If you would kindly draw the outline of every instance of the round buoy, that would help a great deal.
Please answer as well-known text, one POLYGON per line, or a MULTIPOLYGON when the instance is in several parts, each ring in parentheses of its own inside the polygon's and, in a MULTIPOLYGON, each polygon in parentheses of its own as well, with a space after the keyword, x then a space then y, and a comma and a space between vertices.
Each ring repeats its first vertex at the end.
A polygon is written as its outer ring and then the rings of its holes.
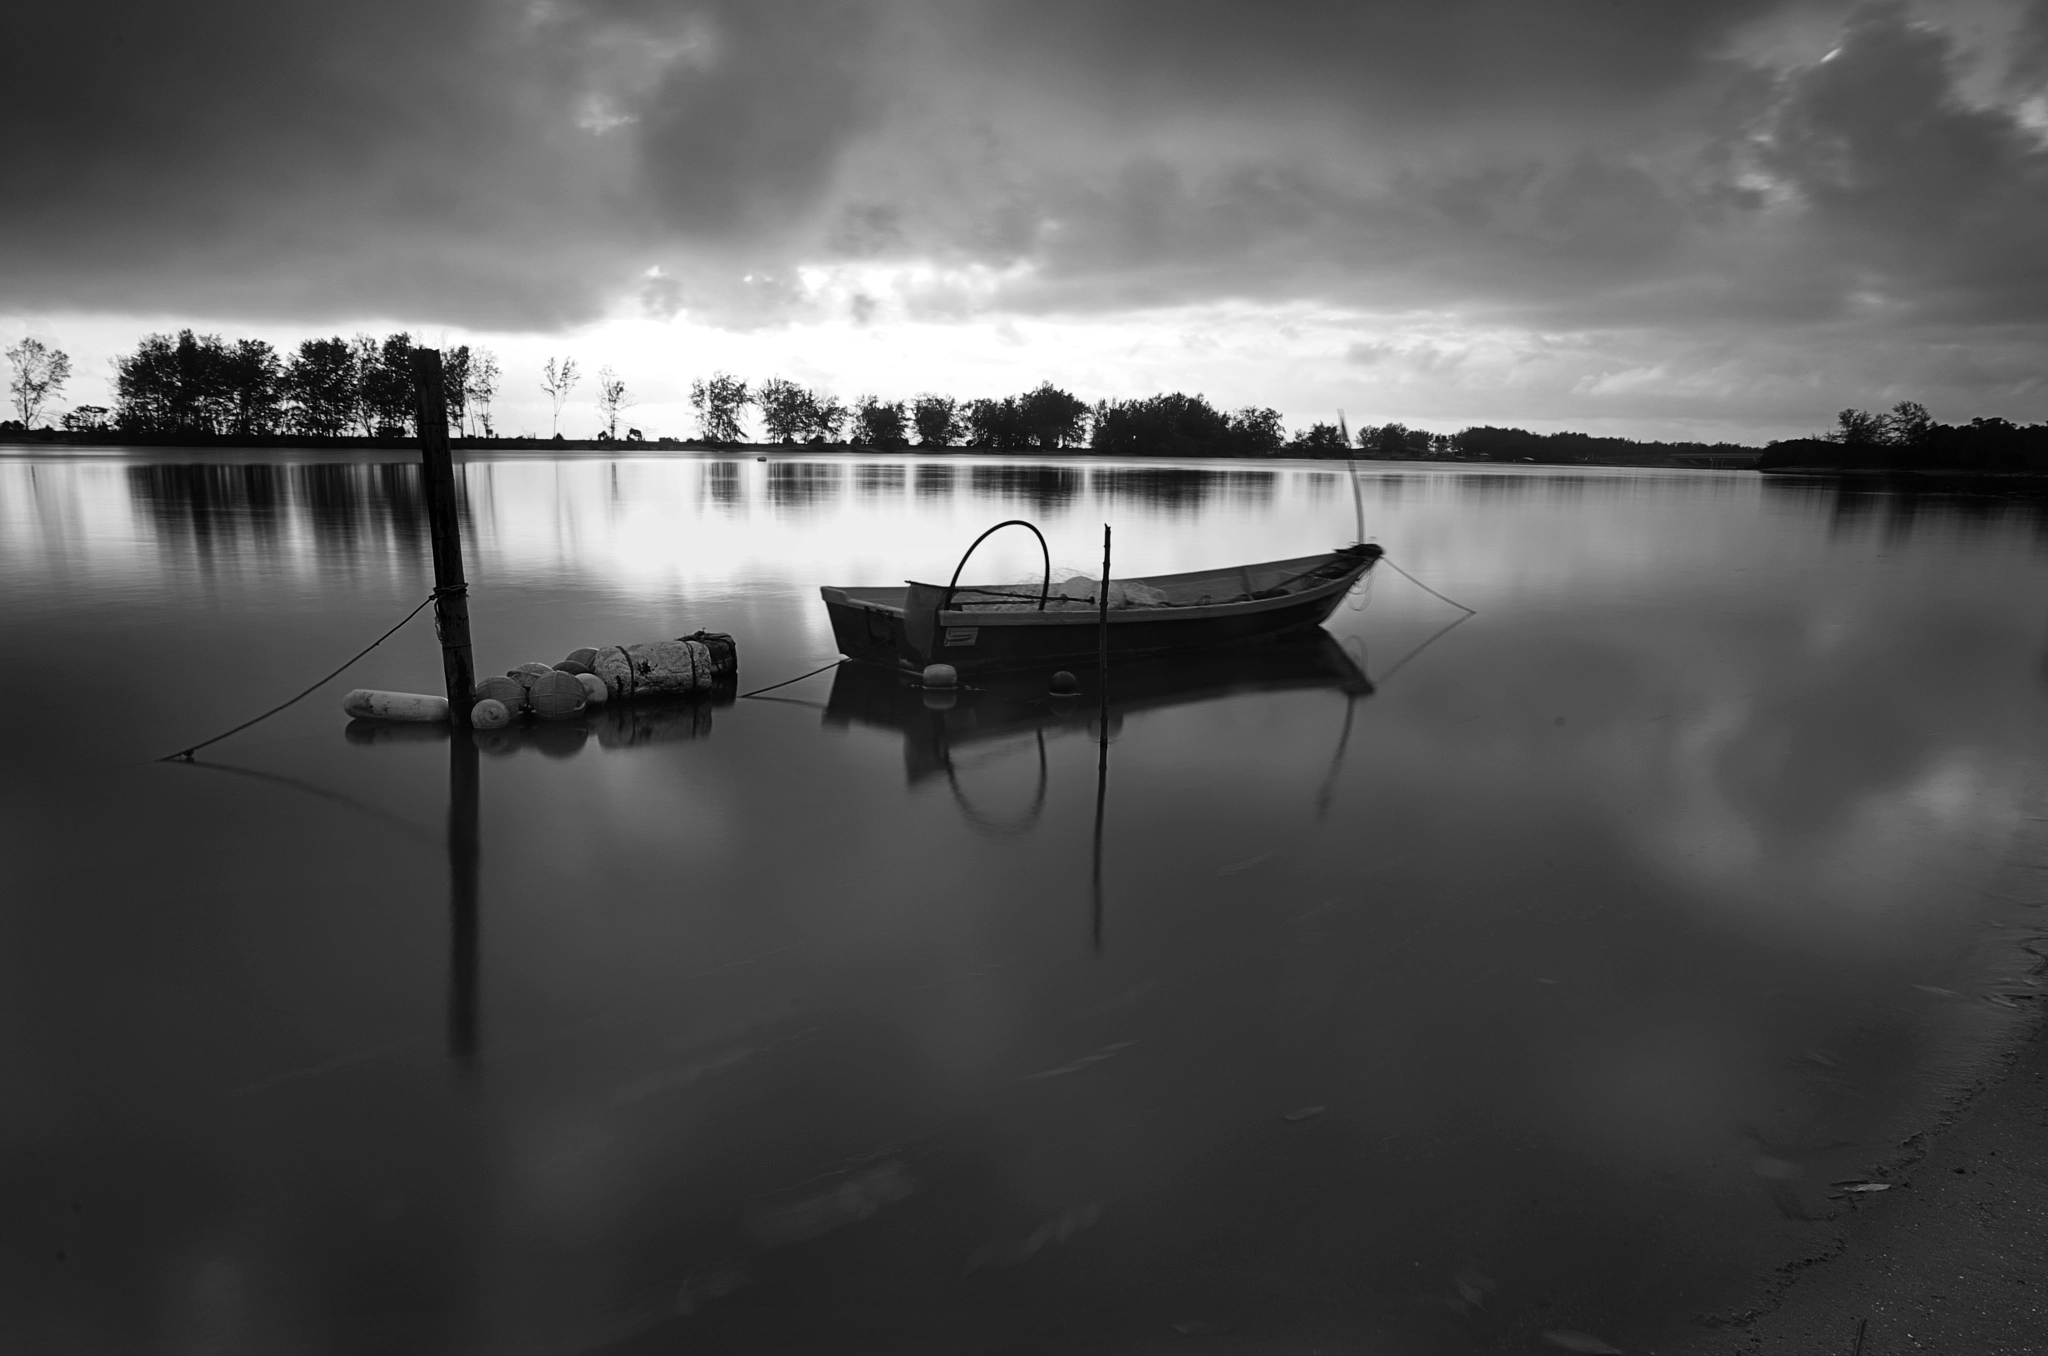
POLYGON ((511 712, 503 702, 489 697, 475 703, 471 709, 471 723, 474 728, 484 730, 493 730, 505 727, 511 721, 511 712))
POLYGON ((551 670, 535 678, 528 692, 528 702, 535 713, 543 719, 565 719, 581 713, 587 701, 581 680, 575 675, 551 670))
POLYGON ((955 688, 958 684, 958 672, 951 664, 935 663, 925 667, 922 676, 923 685, 928 688, 955 688))
POLYGON ((594 671, 594 662, 598 651, 593 647, 581 647, 570 652, 565 659, 564 663, 573 663, 581 665, 585 671, 594 671))
POLYGON ((1053 673, 1050 682, 1050 693, 1059 696, 1071 696, 1078 692, 1078 680, 1072 672, 1063 670, 1053 673))
POLYGON ((507 677, 519 682, 523 688, 530 690, 536 680, 542 676, 555 671, 551 665, 534 662, 530 662, 515 667, 507 672, 507 677))
POLYGON ((589 705, 602 705, 608 700, 609 692, 604 680, 592 673, 586 673, 576 676, 585 693, 586 701, 589 705))
POLYGON ((572 659, 566 659, 554 665, 555 670, 580 676, 592 672, 588 666, 572 659))
POLYGON ((511 677, 495 676, 486 678, 477 683, 473 689, 473 697, 478 700, 493 700, 502 704, 510 715, 523 709, 526 699, 526 689, 521 683, 511 677))

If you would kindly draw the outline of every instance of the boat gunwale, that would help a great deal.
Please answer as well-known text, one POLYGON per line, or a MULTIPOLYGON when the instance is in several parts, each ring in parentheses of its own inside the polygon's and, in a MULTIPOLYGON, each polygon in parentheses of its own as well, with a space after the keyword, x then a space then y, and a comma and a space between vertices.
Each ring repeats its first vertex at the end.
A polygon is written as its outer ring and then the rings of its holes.
MULTIPOLYGON (((1107 620, 1113 625, 1166 621, 1190 621, 1275 610, 1325 598, 1332 592, 1349 589, 1378 557, 1361 555, 1344 575, 1277 596, 1166 606, 1110 607, 1107 620)), ((956 608, 938 612, 937 621, 946 626, 1100 626, 1099 611, 1040 611, 1034 608, 992 611, 956 608)), ((1132 577, 1118 582, 1158 586, 1169 582, 1184 585, 1213 579, 1237 581, 1249 572, 1305 567, 1306 571, 1345 555, 1333 550, 1309 556, 1171 574, 1132 577)), ((821 587, 821 593, 828 606, 848 606, 900 617, 904 615, 908 587, 821 587), (898 601, 861 597, 862 593, 894 595, 898 601)))

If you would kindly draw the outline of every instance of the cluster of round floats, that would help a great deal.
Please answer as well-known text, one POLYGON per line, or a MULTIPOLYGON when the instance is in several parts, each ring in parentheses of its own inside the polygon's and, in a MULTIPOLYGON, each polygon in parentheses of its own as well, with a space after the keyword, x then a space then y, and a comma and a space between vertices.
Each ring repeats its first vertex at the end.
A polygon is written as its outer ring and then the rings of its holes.
POLYGON ((593 673, 591 666, 598 652, 586 646, 554 665, 535 662, 521 664, 502 676, 484 679, 473 688, 472 725, 480 730, 506 727, 516 716, 529 715, 545 720, 568 719, 583 713, 587 707, 603 704, 610 696, 606 682, 593 673))
MULTIPOLYGON (((737 646, 730 634, 700 631, 679 639, 577 649, 559 663, 527 663, 476 684, 472 692, 471 724, 480 729, 497 729, 524 715, 547 720, 567 720, 610 700, 630 701, 731 695, 737 679, 737 646)), ((446 722, 451 716, 448 700, 435 696, 356 689, 344 696, 344 712, 354 718, 388 722, 446 722)))

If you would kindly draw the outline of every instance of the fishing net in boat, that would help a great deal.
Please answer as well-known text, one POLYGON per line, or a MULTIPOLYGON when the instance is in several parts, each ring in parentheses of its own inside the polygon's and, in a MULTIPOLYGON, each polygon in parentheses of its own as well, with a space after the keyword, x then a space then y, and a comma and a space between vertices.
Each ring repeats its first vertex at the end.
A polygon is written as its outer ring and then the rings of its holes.
MULTIPOLYGON (((1034 610, 1038 607, 1043 578, 976 586, 962 585, 956 589, 954 607, 977 611, 997 611, 1034 610)), ((1100 577, 1070 568, 1054 568, 1045 609, 1049 611, 1094 611, 1100 609, 1097 592, 1100 577)), ((1110 610, 1172 606, 1165 591, 1142 582, 1110 580, 1109 601, 1110 610)))

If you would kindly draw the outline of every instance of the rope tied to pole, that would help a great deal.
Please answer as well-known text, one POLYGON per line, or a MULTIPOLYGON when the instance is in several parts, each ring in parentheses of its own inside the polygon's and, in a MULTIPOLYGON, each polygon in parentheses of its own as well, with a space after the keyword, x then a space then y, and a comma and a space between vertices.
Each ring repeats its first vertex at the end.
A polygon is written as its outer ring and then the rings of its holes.
POLYGON ((155 760, 161 762, 192 761, 197 751, 242 731, 292 706, 338 676, 383 643, 440 597, 451 594, 467 594, 467 585, 461 585, 446 589, 437 587, 397 623, 338 667, 292 697, 257 716, 230 729, 179 751, 155 760))

